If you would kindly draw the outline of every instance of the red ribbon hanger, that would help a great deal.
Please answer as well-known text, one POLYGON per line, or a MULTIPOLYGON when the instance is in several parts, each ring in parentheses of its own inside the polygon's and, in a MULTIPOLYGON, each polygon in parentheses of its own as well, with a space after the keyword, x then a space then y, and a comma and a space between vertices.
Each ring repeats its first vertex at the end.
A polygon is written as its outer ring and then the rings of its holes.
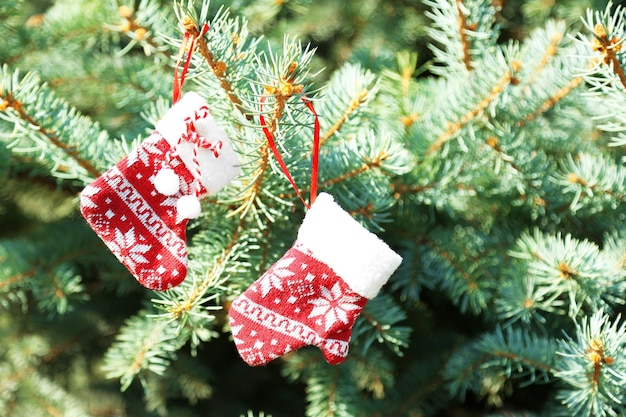
POLYGON ((172 104, 174 104, 180 100, 181 96, 182 88, 184 84, 186 76, 188 72, 191 59, 197 45, 197 41, 207 33, 209 29, 209 25, 205 23, 200 31, 196 31, 194 23, 185 23, 186 30, 179 51, 177 61, 175 66, 174 75, 172 104), (182 62, 185 51, 188 51, 180 77, 179 77, 178 73, 181 62, 182 62), (193 25, 193 31, 188 29, 188 25, 193 25))
MULTIPOLYGON (((279 151, 272 133, 265 122, 265 118, 262 113, 259 116, 260 121, 264 135, 265 135, 272 152, 283 172, 298 196, 307 209, 314 203, 317 193, 318 182, 319 164, 320 130, 319 117, 311 101, 305 97, 301 98, 307 108, 314 114, 314 130, 311 169, 311 180, 309 200, 310 204, 306 202, 289 171, 279 151)), ((266 96, 262 96, 260 102, 260 108, 261 112, 266 96)))

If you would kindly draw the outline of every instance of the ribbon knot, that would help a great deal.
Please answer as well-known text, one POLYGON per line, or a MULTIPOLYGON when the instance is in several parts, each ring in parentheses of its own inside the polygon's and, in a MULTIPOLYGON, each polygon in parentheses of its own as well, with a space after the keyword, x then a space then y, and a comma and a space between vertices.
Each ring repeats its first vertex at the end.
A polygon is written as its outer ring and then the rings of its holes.
POLYGON ((202 182, 202 171, 198 155, 200 149, 206 149, 212 152, 214 158, 219 158, 223 144, 221 140, 213 141, 208 138, 204 137, 198 133, 195 123, 201 120, 209 118, 211 115, 207 106, 202 106, 194 112, 193 117, 189 116, 185 118, 185 132, 180 136, 177 147, 184 141, 193 144, 193 153, 192 160, 194 167, 192 174, 194 175, 196 186, 196 197, 201 193, 203 187, 202 182))
POLYGON ((201 138, 200 142, 198 143, 198 147, 201 148, 211 151, 215 158, 217 158, 220 156, 220 152, 223 146, 223 145, 222 141, 218 141, 220 140, 214 142, 209 140, 205 138, 201 138))
POLYGON ((194 24, 185 25, 185 30, 175 66, 173 88, 173 103, 176 103, 181 98, 182 90, 185 80, 186 75, 188 72, 192 56, 196 48, 198 40, 204 36, 209 31, 209 25, 205 23, 199 31, 194 24), (187 52, 187 56, 184 62, 180 77, 178 71, 183 59, 185 52, 187 52))

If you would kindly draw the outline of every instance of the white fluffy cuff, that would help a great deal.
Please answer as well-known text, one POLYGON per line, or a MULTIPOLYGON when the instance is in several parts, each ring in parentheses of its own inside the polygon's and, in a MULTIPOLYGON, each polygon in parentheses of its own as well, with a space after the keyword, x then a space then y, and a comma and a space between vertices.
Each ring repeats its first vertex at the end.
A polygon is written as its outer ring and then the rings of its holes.
MULTIPOLYGON (((198 159, 201 171, 202 183, 207 190, 209 195, 214 195, 239 174, 240 170, 240 165, 238 157, 224 131, 218 126, 211 114, 206 117, 194 121, 195 128, 199 135, 205 138, 213 144, 221 142, 221 147, 217 155, 212 149, 198 148, 198 159)), ((174 105, 156 125, 156 129, 168 142, 172 146, 177 146, 180 136, 187 131, 185 119, 189 117, 194 120, 195 113, 207 104, 204 99, 194 92, 188 92, 174 105)), ((193 159, 193 143, 182 141, 177 149, 177 153, 191 172, 195 173, 196 169, 193 159)))
POLYGON ((374 298, 385 283, 401 263, 402 258, 374 234, 368 231, 339 206, 329 194, 321 193, 306 214, 298 233, 298 243, 311 251, 315 257, 326 264, 345 281, 354 292, 368 299, 374 298))

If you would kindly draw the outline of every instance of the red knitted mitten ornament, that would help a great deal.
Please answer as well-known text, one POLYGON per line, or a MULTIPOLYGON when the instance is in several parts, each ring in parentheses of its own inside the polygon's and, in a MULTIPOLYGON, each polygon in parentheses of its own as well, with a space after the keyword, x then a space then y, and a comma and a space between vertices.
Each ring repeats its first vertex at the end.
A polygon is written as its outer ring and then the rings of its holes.
POLYGON ((296 242, 274 265, 233 302, 229 312, 229 320, 235 343, 239 353, 245 362, 252 366, 263 365, 280 356, 307 345, 314 345, 321 349, 327 362, 331 364, 340 364, 347 357, 353 325, 368 300, 374 297, 403 260, 376 236, 368 231, 336 204, 329 194, 321 193, 308 211, 299 230, 296 242))
POLYGON ((189 219, 199 216, 201 209, 199 199, 207 195, 215 194, 237 175, 240 169, 237 156, 224 132, 220 129, 211 115, 203 99, 195 93, 188 93, 175 104, 157 124, 152 134, 127 156, 84 189, 80 197, 81 212, 89 224, 109 248, 143 286, 155 290, 165 290, 181 283, 187 275, 186 227, 189 219))

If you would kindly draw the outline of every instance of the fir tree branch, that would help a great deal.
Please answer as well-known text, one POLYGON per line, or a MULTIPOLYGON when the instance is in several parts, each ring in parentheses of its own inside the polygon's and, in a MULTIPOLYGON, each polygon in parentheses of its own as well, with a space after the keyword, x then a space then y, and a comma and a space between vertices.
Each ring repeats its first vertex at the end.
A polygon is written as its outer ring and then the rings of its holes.
MULTIPOLYGON (((567 176, 568 182, 579 185, 583 187, 587 188, 596 194, 601 194, 605 195, 618 202, 622 202, 624 198, 624 194, 619 194, 609 189, 605 189, 601 187, 601 184, 595 183, 590 185, 588 181, 574 172, 570 172, 567 176)), ((590 198, 594 195, 581 194, 580 198, 590 198)))
POLYGON ((44 363, 48 363, 52 361, 62 354, 66 352, 70 349, 85 342, 82 338, 78 336, 57 345, 51 348, 48 353, 41 358, 44 363))
POLYGON ((472 278, 468 272, 464 269, 451 253, 447 251, 443 248, 428 238, 424 238, 423 242, 429 247, 431 248, 453 267, 461 276, 467 284, 468 292, 471 292, 478 289, 478 284, 472 278))
MULTIPOLYGON (((295 94, 301 94, 304 87, 302 84, 296 84, 294 79, 297 62, 292 62, 287 70, 287 76, 283 77, 274 85, 268 85, 264 86, 267 94, 262 97, 260 102, 264 103, 266 97, 274 97, 274 105, 272 111, 272 116, 267 126, 263 126, 271 136, 275 137, 278 129, 278 124, 283 115, 287 101, 295 94)), ((246 213, 248 209, 254 202, 261 191, 262 185, 269 163, 270 150, 268 141, 264 141, 259 150, 260 162, 252 175, 255 179, 253 183, 246 189, 243 200, 246 201, 237 208, 234 213, 246 213)))
MULTIPOLYGON (((436 378, 430 379, 428 383, 420 386, 409 396, 402 403, 398 404, 398 407, 393 409, 382 415, 383 416, 395 417, 400 416, 407 415, 406 413, 410 411, 412 406, 422 400, 428 398, 428 396, 440 389, 444 381, 441 376, 437 376, 436 378)), ((380 417, 379 413, 371 416, 372 417, 380 417)))
POLYGON ((527 89, 535 82, 551 60, 556 56, 558 49, 558 45, 563 39, 564 33, 560 32, 556 32, 552 37, 538 65, 534 68, 534 72, 529 78, 526 83, 528 87, 527 89))
MULTIPOLYGON (((46 379, 37 372, 37 367, 33 366, 29 366, 27 367, 20 367, 18 372, 10 376, 8 382, 9 384, 13 383, 17 385, 21 385, 18 383, 25 381, 28 385, 32 380, 36 380, 39 382, 46 379)), ((47 415, 55 417, 65 417, 67 414, 61 411, 49 402, 46 402, 47 399, 54 401, 52 397, 45 395, 48 394, 38 391, 31 391, 31 396, 28 398, 34 398, 35 400, 42 409, 46 411, 47 415)), ((17 405, 17 399, 12 397, 11 408, 9 408, 9 415, 14 415, 12 408, 17 405)), ((82 409, 81 412, 85 412, 82 409)))
MULTIPOLYGON (((270 245, 263 245, 261 257, 261 260, 259 264, 259 270, 263 271, 267 270, 269 262, 268 261, 268 257, 269 253, 270 245)), ((268 223, 266 228, 263 232, 263 236, 266 241, 270 241, 271 237, 271 227, 274 223, 268 223)))
POLYGON ((29 375, 36 371, 35 367, 33 366, 29 366, 25 367, 21 367, 17 369, 17 372, 10 374, 7 378, 7 382, 13 384, 18 385, 19 382, 23 380, 25 376, 29 375))
POLYGON ((367 89, 364 89, 359 92, 357 96, 353 98, 345 112, 342 115, 320 140, 320 146, 322 146, 334 135, 340 130, 343 125, 358 108, 367 100, 369 92, 367 89))
POLYGON ((292 61, 286 71, 286 75, 282 76, 279 80, 275 80, 273 85, 265 85, 264 88, 268 94, 262 98, 262 102, 265 102, 265 97, 272 96, 275 101, 272 117, 268 127, 271 134, 275 136, 277 131, 278 123, 281 119, 283 115, 287 101, 295 94, 301 94, 305 87, 301 84, 296 84, 295 77, 296 75, 297 63, 292 61))
POLYGON ((624 325, 619 316, 612 323, 610 317, 600 310, 590 316, 585 316, 577 326, 575 338, 567 335, 564 340, 559 340, 559 351, 560 359, 558 363, 559 369, 554 373, 565 384, 559 396, 572 414, 589 416, 594 415, 624 415, 624 387, 623 383, 625 372, 623 360, 623 347, 626 333, 624 325))
POLYGON ((389 329, 389 327, 384 326, 371 314, 370 314, 366 310, 362 311, 361 316, 369 322, 371 326, 373 326, 376 330, 378 332, 381 334, 386 334, 389 329))
MULTIPOLYGON (((487 139, 487 144, 498 156, 502 162, 503 162, 512 169, 518 174, 520 175, 527 187, 534 190, 538 190, 538 188, 527 176, 522 169, 514 162, 513 158, 508 157, 505 153, 501 148, 499 144, 499 139, 494 136, 489 136, 487 139)), ((536 201, 536 203, 543 205, 547 204, 542 198, 541 201, 536 201)))
MULTIPOLYGON (((168 310, 172 317, 176 320, 180 319, 187 312, 191 311, 196 302, 203 296, 206 290, 214 279, 216 278, 216 274, 220 269, 220 268, 226 261, 231 250, 227 250, 223 256, 218 259, 212 269, 207 273, 202 281, 190 296, 172 307, 168 308, 168 310)), ((237 239, 231 239, 233 244, 237 239)))
POLYGON ((362 206, 355 210, 350 210, 349 213, 353 216, 357 216, 357 215, 363 218, 367 218, 372 219, 376 208, 374 204, 373 203, 369 203, 364 206, 362 206))
POLYGON ((339 371, 337 367, 335 367, 332 372, 333 377, 330 384, 328 388, 328 402, 329 404, 327 409, 329 413, 324 417, 332 417, 335 415, 334 411, 337 407, 336 403, 337 389, 339 378, 339 371))
POLYGON ((463 57, 462 61, 467 71, 471 71, 473 68, 471 61, 472 61, 472 57, 470 51, 471 46, 468 38, 466 32, 469 28, 468 29, 466 17, 462 9, 464 0, 456 0, 456 8, 458 15, 459 32, 460 40, 462 45, 463 57))
POLYGON ((574 213, 581 209, 594 211, 603 208, 615 207, 615 203, 620 203, 624 201, 626 194, 623 183, 626 172, 621 165, 617 164, 610 158, 594 156, 584 153, 580 153, 574 157, 569 154, 558 175, 553 180, 562 187, 563 194, 573 196, 569 204, 565 200, 563 209, 574 213))
POLYGON ((401 93, 404 98, 408 99, 411 91, 411 87, 413 80, 413 76, 416 72, 417 58, 417 53, 398 53, 398 61, 400 69, 400 77, 401 93))
POLYGON ((400 118, 401 123, 404 125, 406 133, 407 132, 409 132, 412 125, 419 120, 421 116, 418 112, 412 112, 407 115, 400 118))
POLYGON ((385 160, 389 158, 389 156, 384 150, 378 157, 371 159, 367 158, 365 162, 359 167, 343 174, 335 178, 329 179, 321 183, 321 187, 328 187, 336 185, 349 179, 357 176, 372 169, 379 168, 385 160))
MULTIPOLYGON (((553 371, 554 369, 547 364, 538 362, 531 359, 516 355, 511 352, 501 351, 495 351, 486 353, 472 362, 468 364, 458 377, 461 380, 469 379, 473 373, 482 368, 485 363, 488 363, 491 358, 494 357, 515 361, 527 365, 533 369, 542 369, 548 371, 553 371)), ((467 348, 464 345, 463 348, 467 348)))
POLYGON ((397 199, 404 194, 417 194, 424 191, 434 188, 441 185, 441 181, 439 180, 423 185, 411 184, 407 184, 401 181, 396 181, 391 184, 392 189, 397 199))
MULTIPOLYGON (((425 191, 438 188, 443 189, 452 182, 456 182, 457 178, 461 177, 468 167, 467 161, 462 164, 457 166, 454 170, 447 173, 443 177, 437 178, 428 177, 431 182, 424 184, 416 184, 411 181, 396 180, 390 184, 394 193, 394 197, 397 198, 404 194, 418 194, 425 191)), ((430 161, 425 160, 420 162, 420 165, 424 164, 429 165, 430 161)), ((420 180, 425 176, 419 176, 420 180)))
MULTIPOLYGON (((494 330, 483 334, 479 339, 459 347, 450 355, 443 371, 443 375, 451 392, 462 395, 468 390, 478 393, 483 390, 485 378, 496 378, 502 381, 527 376, 532 384, 538 376, 548 382, 550 375, 555 372, 556 346, 553 338, 548 338, 531 333, 526 330, 509 328, 503 329, 498 325, 494 330)), ((502 384, 498 384, 497 390, 502 390, 502 384)))
POLYGON ((505 88, 512 80, 511 72, 507 71, 493 87, 487 96, 482 99, 474 109, 470 110, 457 121, 453 123, 448 122, 447 130, 437 138, 429 147, 426 154, 428 155, 438 150, 449 140, 453 138, 456 133, 478 116, 502 93, 505 88))
POLYGON ((509 351, 500 350, 496 350, 492 352, 493 356, 517 362, 523 364, 528 365, 532 369, 539 369, 543 370, 547 372, 551 372, 555 371, 555 368, 549 364, 544 362, 540 362, 533 359, 521 356, 509 351))
POLYGON ((44 398, 41 396, 36 395, 35 398, 41 407, 46 410, 47 413, 54 417, 64 417, 65 415, 64 413, 59 410, 51 404, 46 402, 44 402, 44 398))
POLYGON ((400 181, 392 183, 392 189, 397 199, 404 194, 416 194, 426 190, 431 189, 437 186, 439 182, 433 182, 425 185, 407 184, 400 181))
POLYGON ((206 40, 204 36, 200 36, 200 31, 191 18, 187 18, 182 22, 187 33, 193 37, 198 39, 198 48, 200 53, 219 81, 220 85, 226 94, 229 100, 234 104, 236 109, 242 113, 248 120, 252 120, 252 115, 245 109, 241 100, 235 93, 232 86, 226 77, 227 66, 226 62, 217 60, 209 48, 206 40))
POLYGON ((122 5, 118 7, 119 15, 124 19, 123 23, 117 26, 109 26, 109 29, 118 31, 124 33, 130 38, 139 42, 145 42, 156 50, 160 52, 166 57, 170 57, 170 53, 166 48, 162 48, 152 35, 149 32, 149 28, 138 23, 137 22, 137 18, 134 11, 128 6, 122 5))
POLYGON ((0 291, 3 291, 6 287, 10 287, 18 282, 32 278, 36 273, 38 267, 33 267, 28 271, 24 273, 16 274, 9 278, 0 282, 0 291))
MULTIPOLYGON (((378 157, 370 159, 368 157, 365 162, 359 167, 343 174, 337 177, 326 180, 320 183, 320 188, 327 188, 341 183, 347 180, 358 176, 373 169, 380 168, 385 160, 386 160, 391 156, 384 150, 378 157)), ((284 193, 280 194, 280 198, 291 199, 296 197, 296 192, 291 192, 289 193, 284 193)), ((300 190, 305 193, 310 191, 310 187, 307 187, 300 190)))
POLYGON ((146 339, 143 344, 142 347, 136 356, 129 368, 131 372, 135 375, 141 371, 143 362, 146 354, 152 347, 150 339, 146 339))
POLYGON ((241 217, 237 226, 222 254, 216 261, 212 269, 206 273, 203 280, 197 288, 192 292, 190 296, 168 309, 173 318, 177 320, 181 318, 183 314, 189 312, 195 304, 204 294, 206 290, 222 268, 222 267, 228 260, 240 236, 240 231, 244 229, 246 221, 244 217, 241 217))
POLYGON ((189 338, 189 334, 177 328, 176 324, 168 321, 154 321, 147 316, 144 309, 136 315, 128 319, 116 338, 115 342, 106 353, 103 369, 107 374, 107 378, 120 378, 122 392, 126 390, 133 381, 135 377, 145 370, 157 375, 163 375, 173 359, 176 353, 189 338))
POLYGON ((46 128, 35 119, 26 113, 21 102, 13 97, 12 93, 4 93, 0 88, 0 99, 5 100, 0 105, 0 111, 6 111, 9 107, 17 114, 20 119, 28 123, 31 127, 31 129, 40 133, 55 146, 63 151, 67 155, 74 160, 93 177, 96 178, 100 176, 101 172, 85 159, 80 156, 78 151, 64 143, 55 132, 46 128))
MULTIPOLYGON (((26 271, 14 275, 5 280, 0 281, 0 291, 18 282, 30 279, 36 276, 42 266, 47 268, 43 272, 48 274, 52 274, 53 270, 60 265, 69 260, 78 259, 82 258, 86 254, 90 252, 96 252, 100 250, 100 248, 87 248, 83 247, 81 248, 67 253, 60 257, 54 262, 50 264, 46 264, 41 262, 34 262, 32 267, 26 271)), ((0 258, 0 262, 4 262, 5 258, 0 258)))
POLYGON ((532 121, 554 107, 559 102, 583 83, 584 79, 583 77, 575 77, 565 86, 559 89, 540 106, 535 112, 528 115, 525 120, 521 120, 517 122, 518 127, 523 127, 526 123, 532 121))
POLYGON ((626 74, 616 53, 621 50, 623 40, 617 37, 608 40, 607 31, 604 25, 599 23, 594 26, 594 37, 592 41, 592 48, 596 51, 600 52, 603 56, 603 62, 610 67, 620 80, 622 86, 626 88, 626 74))
POLYGON ((268 142, 264 142, 259 149, 259 162, 255 170, 252 175, 254 182, 244 191, 243 198, 244 202, 233 213, 246 213, 250 206, 252 206, 257 197, 261 192, 262 184, 269 166, 269 161, 270 151, 268 142))
MULTIPOLYGON (((16 361, 14 356, 10 354, 6 355, 7 351, 3 352, 5 360, 12 356, 14 360, 8 359, 13 372, 3 375, 3 387, 21 387, 30 385, 34 381, 42 381, 47 378, 39 373, 41 362, 47 364, 56 358, 61 354, 67 352, 68 348, 75 346, 82 341, 76 337, 68 342, 61 343, 56 346, 47 349, 47 353, 31 351, 27 351, 25 356, 16 361)), ((38 389, 32 393, 39 405, 50 415, 64 417, 65 413, 59 412, 57 408, 44 400, 55 401, 38 389)), ((9 346, 17 347, 26 338, 31 335, 32 329, 25 332, 17 332, 11 335, 10 338, 4 340, 5 343, 10 342, 14 342, 9 346)), ((2 406, 2 410, 7 411, 7 404, 6 400, 10 399, 9 411, 7 415, 14 415, 12 408, 18 404, 17 399, 10 394, 9 397, 3 398, 2 406)), ((8 362, 0 362, 4 366, 8 362)))

